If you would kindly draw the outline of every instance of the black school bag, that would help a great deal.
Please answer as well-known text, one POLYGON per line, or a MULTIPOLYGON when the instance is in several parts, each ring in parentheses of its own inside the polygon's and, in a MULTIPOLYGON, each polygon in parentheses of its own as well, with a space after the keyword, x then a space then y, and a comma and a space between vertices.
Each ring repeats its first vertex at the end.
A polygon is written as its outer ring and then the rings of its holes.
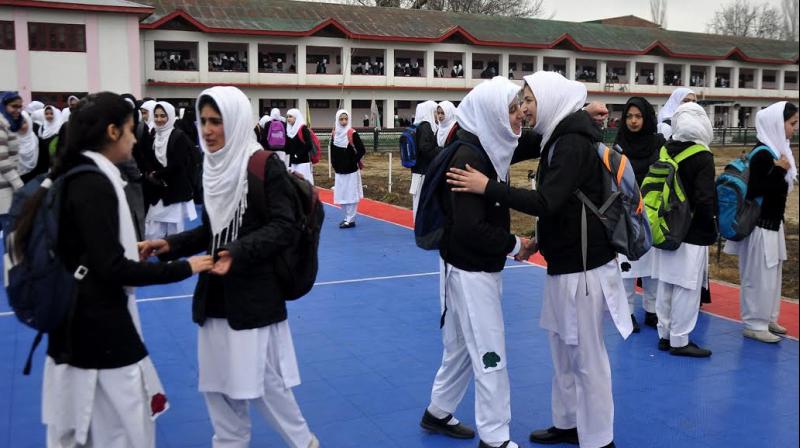
MULTIPOLYGON (((285 171, 293 187, 296 224, 299 226, 301 233, 299 239, 280 253, 275 259, 275 272, 286 300, 295 300, 307 294, 312 288, 316 280, 318 269, 318 250, 322 225, 324 218, 324 209, 315 187, 299 175, 285 171)), ((268 160, 274 153, 268 150, 264 150, 253 153, 248 164, 248 172, 264 182, 266 178, 266 165, 268 160)), ((265 193, 269 185, 261 181, 262 188, 261 197, 266 197, 265 193)))

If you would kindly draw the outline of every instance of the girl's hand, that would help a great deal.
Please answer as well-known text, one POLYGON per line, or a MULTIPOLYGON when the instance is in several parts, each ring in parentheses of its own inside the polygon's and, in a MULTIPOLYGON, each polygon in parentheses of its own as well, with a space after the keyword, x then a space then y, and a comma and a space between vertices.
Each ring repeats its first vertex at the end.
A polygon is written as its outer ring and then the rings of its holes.
POLYGON ((452 185, 452 191, 457 192, 462 192, 478 194, 484 194, 489 179, 484 174, 468 165, 467 163, 465 171, 457 168, 450 168, 450 170, 447 174, 447 180, 448 184, 452 185))

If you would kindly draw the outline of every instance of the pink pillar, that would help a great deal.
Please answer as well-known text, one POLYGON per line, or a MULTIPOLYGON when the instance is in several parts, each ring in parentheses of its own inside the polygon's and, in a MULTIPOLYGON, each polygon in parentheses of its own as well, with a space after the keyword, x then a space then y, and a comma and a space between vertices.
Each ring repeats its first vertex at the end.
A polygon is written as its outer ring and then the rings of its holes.
POLYGON ((127 26, 127 38, 129 61, 129 77, 130 93, 137 98, 142 98, 141 67, 146 66, 141 58, 140 38, 139 29, 139 22, 137 16, 132 15, 128 17, 127 26))
POLYGON ((14 10, 14 27, 16 47, 17 77, 17 89, 25 104, 31 102, 32 94, 30 83, 30 62, 29 45, 27 25, 27 14, 22 8, 14 10))
POLYGON ((87 63, 88 89, 89 93, 97 92, 101 90, 100 75, 100 67, 98 19, 96 15, 92 14, 86 16, 85 23, 86 41, 87 63))

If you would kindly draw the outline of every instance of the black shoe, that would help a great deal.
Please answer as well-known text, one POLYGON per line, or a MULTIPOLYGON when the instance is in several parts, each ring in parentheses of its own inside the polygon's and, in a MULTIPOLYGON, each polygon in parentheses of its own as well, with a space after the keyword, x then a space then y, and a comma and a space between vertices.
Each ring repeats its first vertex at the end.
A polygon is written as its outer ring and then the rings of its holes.
MULTIPOLYGON (((481 440, 479 444, 478 448, 494 448, 492 447, 481 440)), ((509 446, 510 442, 511 441, 506 441, 502 445, 501 444, 499 448, 506 448, 509 446)))
POLYGON ((646 325, 654 328, 657 327, 658 321, 657 314, 655 313, 645 312, 645 316, 644 323, 646 325))
POLYGON ((569 444, 578 445, 578 437, 577 428, 567 429, 560 429, 553 426, 547 429, 533 431, 530 435, 530 441, 534 443, 550 445, 566 443, 569 444))
POLYGON ((679 356, 699 358, 703 358, 710 357, 712 353, 710 350, 702 348, 698 346, 693 342, 689 342, 686 346, 677 348, 673 347, 670 350, 670 354, 675 356, 679 356))
POLYGON ((339 226, 340 229, 345 229, 357 227, 355 222, 351 222, 343 221, 339 226))
POLYGON ((633 329, 632 332, 635 333, 640 333, 640 327, 638 322, 634 314, 631 314, 631 317, 633 329))
POLYGON ((454 425, 449 425, 448 422, 453 418, 452 414, 440 419, 435 417, 426 410, 419 425, 427 431, 441 434, 450 437, 458 439, 470 439, 474 438, 475 434, 473 430, 461 423, 454 425))
POLYGON ((341 228, 345 228, 346 224, 347 226, 347 221, 344 221, 343 219, 343 221, 339 223, 338 227, 341 228))
POLYGON ((658 348, 659 351, 669 351, 671 347, 670 344, 670 340, 668 339, 659 339, 658 348))

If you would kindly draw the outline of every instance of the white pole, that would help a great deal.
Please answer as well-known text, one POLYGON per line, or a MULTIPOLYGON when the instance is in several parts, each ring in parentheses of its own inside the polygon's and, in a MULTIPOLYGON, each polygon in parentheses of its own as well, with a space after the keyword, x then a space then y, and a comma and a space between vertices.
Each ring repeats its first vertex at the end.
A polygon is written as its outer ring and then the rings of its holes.
POLYGON ((392 152, 389 152, 389 166, 388 171, 389 175, 388 176, 388 192, 392 194, 392 185, 393 187, 392 180, 392 164, 393 156, 392 152))

